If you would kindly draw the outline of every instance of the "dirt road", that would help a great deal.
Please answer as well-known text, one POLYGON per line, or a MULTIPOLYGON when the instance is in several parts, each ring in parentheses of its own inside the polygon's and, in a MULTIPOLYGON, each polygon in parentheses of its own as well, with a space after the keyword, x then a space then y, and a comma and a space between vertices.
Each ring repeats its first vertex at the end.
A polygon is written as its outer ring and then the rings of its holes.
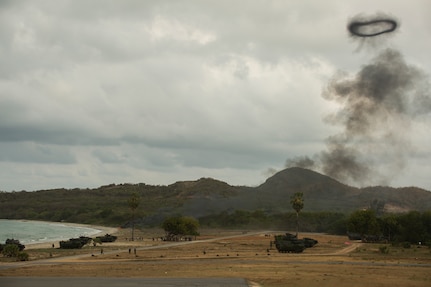
POLYGON ((317 245, 299 254, 278 253, 274 247, 270 248, 270 243, 274 238, 269 231, 239 233, 232 235, 214 234, 202 236, 195 241, 173 242, 154 242, 148 239, 137 246, 137 254, 128 252, 127 242, 119 242, 114 245, 104 245, 105 253, 94 253, 97 249, 88 248, 88 253, 75 256, 47 259, 27 262, 5 263, 0 264, 0 278, 21 276, 36 277, 50 277, 153 278, 245 278, 250 282, 256 282, 262 286, 316 286, 323 287, 336 285, 356 287, 370 284, 374 286, 427 286, 431 279, 431 263, 426 249, 412 250, 412 255, 417 257, 420 250, 423 254, 422 259, 404 259, 406 252, 400 253, 403 257, 397 260, 370 249, 374 246, 357 242, 346 242, 347 237, 321 234, 301 234, 300 238, 309 237, 319 240, 317 245), (367 260, 364 256, 365 249, 374 258, 383 258, 378 260, 367 260))

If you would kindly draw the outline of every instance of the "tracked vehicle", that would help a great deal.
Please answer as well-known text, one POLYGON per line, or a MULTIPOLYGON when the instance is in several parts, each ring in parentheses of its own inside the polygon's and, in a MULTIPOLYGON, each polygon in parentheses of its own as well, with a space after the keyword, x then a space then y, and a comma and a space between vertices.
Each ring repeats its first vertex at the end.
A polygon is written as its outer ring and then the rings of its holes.
POLYGON ((311 238, 308 238, 298 239, 296 235, 289 233, 284 234, 286 235, 277 235, 275 236, 275 240, 274 242, 277 249, 280 253, 301 253, 307 248, 308 248, 312 247, 318 243, 318 241, 311 238))

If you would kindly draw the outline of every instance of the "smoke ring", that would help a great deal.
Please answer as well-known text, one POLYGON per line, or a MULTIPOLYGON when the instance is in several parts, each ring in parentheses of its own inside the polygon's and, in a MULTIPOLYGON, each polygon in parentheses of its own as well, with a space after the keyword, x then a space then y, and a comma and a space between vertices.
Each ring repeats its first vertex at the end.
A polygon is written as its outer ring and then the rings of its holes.
POLYGON ((378 20, 364 21, 355 21, 349 24, 348 26, 348 30, 349 30, 351 34, 361 37, 372 37, 387 33, 393 32, 397 27, 397 23, 395 20, 389 19, 376 19, 378 20), (372 33, 367 33, 359 31, 365 26, 374 25, 379 25, 382 24, 390 24, 389 28, 379 31, 372 33))

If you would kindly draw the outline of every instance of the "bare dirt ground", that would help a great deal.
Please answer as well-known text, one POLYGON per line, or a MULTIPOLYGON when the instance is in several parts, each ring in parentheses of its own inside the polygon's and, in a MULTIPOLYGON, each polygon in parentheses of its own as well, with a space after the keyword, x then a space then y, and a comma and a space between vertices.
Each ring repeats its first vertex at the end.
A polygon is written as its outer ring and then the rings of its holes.
POLYGON ((310 237, 320 241, 317 245, 299 254, 279 253, 271 243, 274 239, 273 235, 283 233, 265 231, 259 232, 200 230, 201 234, 194 241, 178 242, 164 242, 156 239, 164 234, 159 230, 140 231, 136 233, 137 240, 129 242, 130 230, 119 230, 117 234, 120 238, 117 242, 95 247, 91 246, 74 251, 51 248, 27 250, 31 260, 27 262, 0 262, 0 276, 5 276, 124 277, 138 277, 159 278, 163 277, 186 278, 209 277, 235 277, 246 278, 252 286, 347 286, 351 287, 368 285, 373 286, 430 286, 431 278, 431 253, 428 247, 405 249, 391 247, 389 254, 384 254, 378 250, 382 244, 365 244, 358 242, 349 242, 347 237, 321 234, 299 234, 299 238, 310 237))

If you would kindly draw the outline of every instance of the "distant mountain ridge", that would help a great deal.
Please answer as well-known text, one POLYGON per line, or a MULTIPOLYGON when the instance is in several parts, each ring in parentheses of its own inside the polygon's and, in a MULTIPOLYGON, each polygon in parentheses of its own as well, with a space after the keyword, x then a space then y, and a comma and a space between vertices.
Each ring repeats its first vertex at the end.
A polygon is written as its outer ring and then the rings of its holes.
POLYGON ((381 186, 361 188, 351 187, 325 175, 306 169, 294 167, 285 169, 273 175, 262 184, 256 187, 234 186, 212 178, 203 178, 193 181, 180 181, 170 185, 124 184, 112 184, 93 189, 57 189, 28 192, 0 192, 0 218, 19 219, 31 219, 88 223, 117 224, 128 221, 130 212, 127 202, 133 192, 137 192, 140 196, 139 214, 144 222, 151 223, 159 222, 168 215, 181 214, 198 218, 203 216, 238 210, 261 210, 268 214, 291 212, 290 197, 296 192, 302 192, 304 196, 304 212, 326 211, 347 213, 352 211, 371 207, 382 212, 431 211, 431 192, 417 187, 394 188, 381 186))
POLYGON ((373 187, 359 188, 349 186, 329 177, 313 171, 306 169, 294 167, 283 170, 268 178, 265 183, 256 188, 262 192, 269 193, 276 199, 285 196, 289 197, 296 192, 303 192, 306 205, 307 208, 315 211, 331 210, 336 211, 351 211, 357 209, 367 208, 376 203, 380 203, 385 211, 405 211, 414 210, 423 211, 431 209, 431 192, 417 187, 409 187, 397 188, 377 186, 373 187))
POLYGON ((269 213, 291 212, 290 197, 296 192, 303 192, 305 202, 304 211, 323 211, 350 212, 354 210, 369 208, 380 209, 381 212, 405 212, 413 210, 422 211, 431 210, 431 192, 426 190, 415 187, 394 188, 378 186, 374 187, 358 188, 346 185, 334 179, 319 173, 306 169, 294 167, 285 169, 273 175, 258 187, 233 187, 227 184, 211 179, 202 179, 198 181, 205 181, 207 186, 217 186, 221 189, 212 189, 212 193, 198 192, 183 205, 182 213, 193 215, 209 214, 208 209, 212 213, 226 211, 231 211, 236 209, 251 210, 261 209, 269 213))

